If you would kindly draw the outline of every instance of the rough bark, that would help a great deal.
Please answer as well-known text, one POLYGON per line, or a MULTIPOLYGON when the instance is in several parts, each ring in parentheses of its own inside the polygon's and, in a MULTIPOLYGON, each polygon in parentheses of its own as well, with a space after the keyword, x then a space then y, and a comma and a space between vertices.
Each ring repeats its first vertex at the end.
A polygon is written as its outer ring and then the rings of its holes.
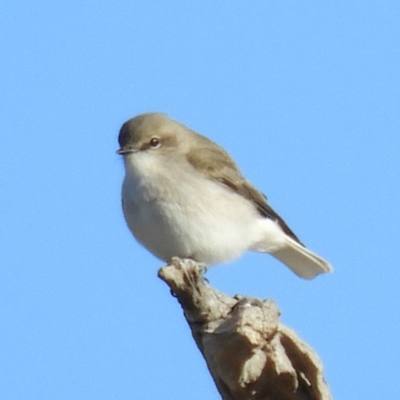
POLYGON ((278 322, 280 313, 274 301, 238 296, 233 298, 212 288, 203 277, 205 267, 192 261, 174 258, 170 264, 160 269, 159 277, 167 283, 181 305, 195 341, 205 360, 218 390, 223 400, 331 400, 329 389, 324 379, 322 364, 314 351, 298 337, 294 331, 278 322))

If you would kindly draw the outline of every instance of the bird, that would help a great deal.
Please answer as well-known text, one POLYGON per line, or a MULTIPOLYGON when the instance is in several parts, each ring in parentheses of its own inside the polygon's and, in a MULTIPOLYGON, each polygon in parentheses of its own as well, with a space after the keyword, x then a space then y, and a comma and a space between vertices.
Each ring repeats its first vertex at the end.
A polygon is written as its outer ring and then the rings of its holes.
POLYGON ((245 178, 227 151, 211 140, 162 113, 151 112, 142 114, 130 119, 122 125, 118 135, 119 148, 116 152, 123 156, 125 172, 122 188, 122 211, 128 227, 136 240, 158 258, 168 263, 173 257, 188 258, 208 266, 226 263, 235 260, 247 251, 267 253, 282 262, 301 278, 311 279, 320 274, 331 272, 332 266, 321 257, 308 249, 269 204, 266 197, 245 178))

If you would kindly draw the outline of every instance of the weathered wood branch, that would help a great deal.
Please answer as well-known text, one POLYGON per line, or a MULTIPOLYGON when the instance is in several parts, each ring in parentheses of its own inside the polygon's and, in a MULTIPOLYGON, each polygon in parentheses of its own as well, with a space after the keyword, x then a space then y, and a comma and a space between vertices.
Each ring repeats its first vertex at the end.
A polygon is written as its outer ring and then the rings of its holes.
POLYGON ((316 353, 298 337, 294 331, 278 322, 280 313, 273 301, 246 297, 230 297, 214 289, 205 281, 203 274, 205 267, 192 261, 174 258, 170 264, 160 269, 159 277, 167 283, 181 305, 195 341, 205 360, 219 392, 223 400, 331 400, 329 389, 324 379, 322 365, 316 353))

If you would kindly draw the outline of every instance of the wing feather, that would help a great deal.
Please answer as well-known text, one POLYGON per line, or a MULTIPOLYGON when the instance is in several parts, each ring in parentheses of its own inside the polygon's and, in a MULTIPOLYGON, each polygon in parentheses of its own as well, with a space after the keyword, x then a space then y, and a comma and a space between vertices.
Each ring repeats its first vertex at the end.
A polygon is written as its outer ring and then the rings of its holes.
POLYGON ((277 222, 284 232, 298 243, 304 246, 298 238, 279 215, 276 213, 268 203, 266 196, 260 192, 249 182, 244 178, 237 166, 225 150, 214 143, 214 147, 198 147, 187 152, 187 160, 197 171, 217 182, 225 186, 236 193, 251 201, 258 211, 263 217, 271 219, 277 222))

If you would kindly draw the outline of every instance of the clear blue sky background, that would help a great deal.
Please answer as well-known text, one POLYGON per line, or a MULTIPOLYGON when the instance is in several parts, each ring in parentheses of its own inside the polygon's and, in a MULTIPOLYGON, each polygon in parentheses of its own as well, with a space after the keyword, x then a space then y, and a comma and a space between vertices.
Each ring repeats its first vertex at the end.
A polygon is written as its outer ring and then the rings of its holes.
POLYGON ((79 2, 23 1, 2 2, 0 9, 0 169, 0 246, 0 398, 4 400, 147 399, 202 400, 219 398, 176 302, 165 285, 156 276, 161 263, 135 242, 125 225, 120 208, 120 189, 124 166, 116 154, 118 129, 125 120, 143 111, 162 111, 220 143, 232 154, 249 180, 266 193, 272 205, 310 248, 329 259, 336 272, 309 282, 300 279, 268 255, 249 254, 231 265, 211 269, 207 274, 212 285, 227 293, 276 299, 282 313, 282 321, 297 331, 320 355, 335 399, 399 399, 398 366, 400 351, 399 261, 400 143, 400 5, 399 1, 121 1, 113 2, 84 0, 79 2))

